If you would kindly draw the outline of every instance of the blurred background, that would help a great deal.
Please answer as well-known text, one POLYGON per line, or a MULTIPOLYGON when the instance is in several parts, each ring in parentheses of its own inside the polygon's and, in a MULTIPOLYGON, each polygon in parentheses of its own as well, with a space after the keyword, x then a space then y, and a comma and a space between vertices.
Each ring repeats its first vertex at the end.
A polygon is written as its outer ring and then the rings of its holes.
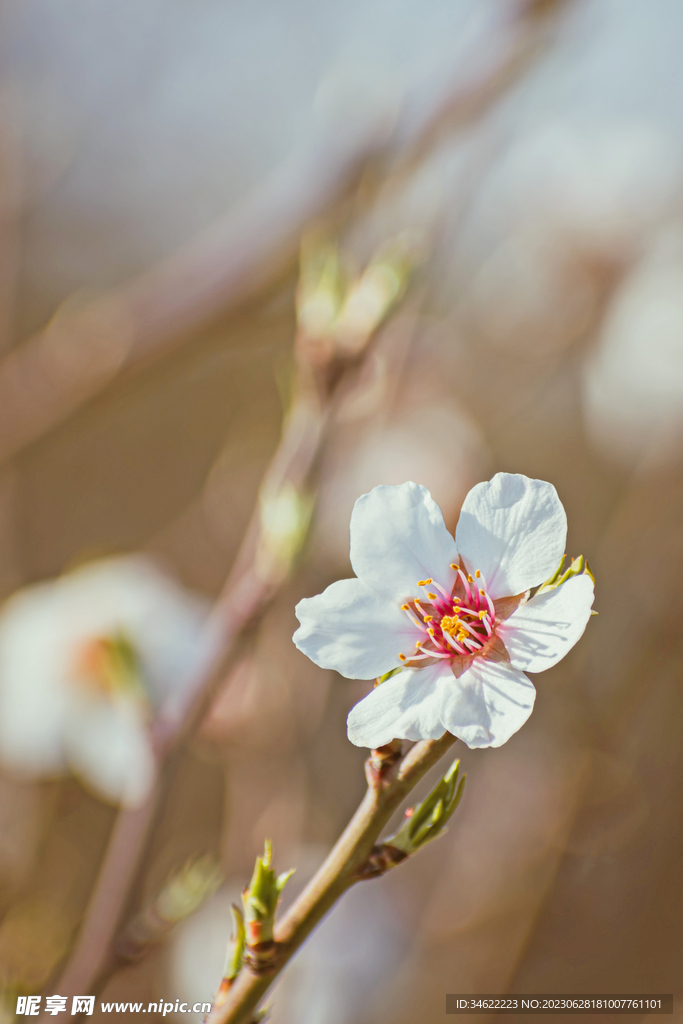
MULTIPOLYGON (((280 435, 292 362, 299 242, 311 227, 323 225, 358 268, 401 231, 419 239, 420 258, 404 297, 380 329, 355 384, 338 404, 317 468, 317 503, 304 552, 236 656, 209 711, 173 771, 135 896, 143 907, 188 858, 209 853, 221 869, 222 885, 139 962, 114 973, 104 998, 209 1000, 218 985, 230 925, 228 906, 245 884, 266 836, 273 840, 277 870, 297 866, 289 899, 319 865, 363 794, 363 753, 346 740, 345 714, 369 687, 317 669, 291 644, 295 602, 348 574, 348 521, 355 498, 377 484, 415 480, 429 487, 453 529, 466 490, 500 469, 553 481, 569 514, 569 554, 586 554, 597 577, 597 610, 582 642, 558 667, 538 678, 536 711, 522 731, 500 750, 458 750, 470 778, 449 834, 394 872, 348 894, 274 990, 273 1024, 410 1024, 443 1020, 446 992, 681 993, 683 714, 680 575, 683 567, 683 10, 675 0, 580 0, 551 3, 330 0, 88 0, 3 0, 0 15, 0 582, 2 597, 96 557, 134 552, 148 555, 192 593, 214 599, 230 570, 280 435)), ((0 979, 11 1020, 15 994, 52 990, 84 915, 117 810, 68 773, 16 771, 8 762, 0 775, 0 979)))

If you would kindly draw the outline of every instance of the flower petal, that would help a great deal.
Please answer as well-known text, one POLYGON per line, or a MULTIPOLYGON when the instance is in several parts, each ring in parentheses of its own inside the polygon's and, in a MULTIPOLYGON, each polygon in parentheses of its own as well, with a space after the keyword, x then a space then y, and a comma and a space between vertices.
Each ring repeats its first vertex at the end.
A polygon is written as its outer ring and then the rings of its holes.
POLYGON ((182 691, 197 664, 202 651, 202 633, 209 609, 205 602, 183 589, 150 558, 138 554, 87 563, 54 583, 59 599, 61 628, 73 646, 94 636, 107 636, 119 630, 128 636, 140 656, 145 681, 154 704, 159 706, 170 693, 182 691))
POLYGON ((351 563, 357 576, 372 589, 398 602, 416 594, 418 580, 432 578, 449 590, 456 576, 449 566, 458 557, 455 541, 446 528, 441 511, 426 488, 411 482, 400 485, 379 485, 356 501, 351 518, 351 563))
POLYGON ((582 636, 589 618, 594 598, 594 583, 586 574, 570 579, 559 587, 537 595, 528 602, 519 606, 510 618, 498 627, 498 633, 503 641, 514 666, 525 671, 539 672, 552 667, 563 658, 582 636))
POLYGON ((347 719, 348 737, 353 744, 373 749, 399 738, 414 740, 440 738, 446 730, 440 718, 444 687, 456 683, 447 663, 445 667, 441 665, 433 665, 420 669, 404 669, 398 674, 372 690, 365 698, 353 707, 347 719))
POLYGON ((535 697, 535 688, 526 676, 506 662, 492 662, 482 658, 475 658, 471 667, 457 679, 453 679, 453 686, 445 689, 441 713, 441 720, 444 727, 472 748, 501 746, 526 722, 533 708, 535 697))
POLYGON ((422 635, 401 611, 397 602, 393 603, 371 589, 358 579, 348 579, 334 582, 320 595, 300 601, 296 607, 295 613, 301 625, 293 637, 294 644, 316 664, 323 668, 332 669, 349 678, 371 679, 400 665, 399 652, 413 651, 416 639, 422 635))
POLYGON ((465 498, 456 532, 457 547, 472 573, 477 568, 483 573, 491 598, 515 595, 541 583, 555 571, 565 550, 567 523, 565 512, 553 484, 517 474, 498 473, 490 481, 477 484, 465 498))
POLYGON ((59 669, 63 645, 57 622, 58 608, 53 583, 34 585, 13 595, 4 606, 0 618, 0 757, 13 768, 31 775, 51 774, 62 771, 66 766, 63 745, 63 733, 70 714, 72 696, 69 689, 60 684, 59 669))
POLYGON ((70 763, 76 774, 100 796, 114 803, 132 806, 140 804, 150 790, 155 774, 155 764, 142 716, 135 706, 122 703, 114 704, 99 698, 78 700, 69 724, 66 738, 67 754, 70 763))

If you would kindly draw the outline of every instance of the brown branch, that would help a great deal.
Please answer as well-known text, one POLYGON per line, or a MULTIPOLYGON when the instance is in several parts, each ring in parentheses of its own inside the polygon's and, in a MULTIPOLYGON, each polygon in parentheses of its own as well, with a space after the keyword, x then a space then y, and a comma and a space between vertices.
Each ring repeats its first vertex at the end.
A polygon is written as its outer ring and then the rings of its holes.
POLYGON ((131 880, 131 865, 136 864, 145 847, 150 827, 154 819, 157 791, 155 790, 140 807, 121 811, 117 818, 108 846, 105 860, 92 894, 87 913, 75 946, 55 989, 60 995, 66 995, 69 1001, 74 995, 91 994, 90 983, 101 968, 104 956, 110 945, 131 880))
POLYGON ((412 748, 398 766, 385 774, 374 769, 370 761, 365 765, 369 784, 365 797, 348 826, 315 876, 275 928, 276 958, 272 970, 267 973, 256 973, 247 967, 243 968, 221 1005, 214 1007, 206 1024, 251 1024, 255 1012, 268 989, 311 932, 345 892, 354 884, 366 876, 365 867, 372 854, 377 840, 393 814, 416 785, 457 739, 447 732, 441 739, 422 741, 412 748))
MULTIPOLYGON (((162 707, 152 727, 152 741, 160 765, 177 749, 200 721, 217 688, 224 680, 231 656, 241 635, 263 610, 285 577, 281 566, 274 562, 267 572, 258 556, 263 532, 258 504, 232 571, 216 604, 207 631, 210 640, 200 669, 180 700, 173 699, 162 707)), ((157 788, 141 807, 119 811, 105 857, 86 913, 84 922, 65 969, 56 984, 56 991, 69 997, 91 991, 95 980, 101 985, 118 965, 112 955, 114 936, 138 870, 156 812, 159 792, 157 788)), ((299 373, 298 396, 286 421, 279 446, 261 486, 277 488, 289 479, 299 490, 308 480, 325 437, 335 396, 334 392, 322 403, 308 381, 306 371, 299 373)))
MULTIPOLYGON (((207 630, 208 640, 198 672, 181 694, 175 696, 161 708, 151 728, 151 737, 159 767, 169 760, 200 723, 216 691, 225 680, 236 647, 245 631, 256 621, 287 576, 291 566, 269 556, 263 545, 265 533, 259 498, 228 579, 215 604, 207 630)), ((159 786, 141 808, 120 811, 115 822, 108 847, 79 935, 55 990, 68 996, 98 991, 127 958, 117 954, 115 939, 119 923, 127 907, 156 815, 160 794, 159 786)), ((298 360, 292 405, 284 423, 281 440, 262 481, 259 495, 277 494, 287 482, 300 494, 309 488, 338 405, 363 369, 363 355, 349 361, 333 360, 313 368, 303 358, 298 360)), ((384 330, 378 341, 386 345, 394 324, 384 330)))
MULTIPOLYGON (((269 549, 260 498, 278 494, 287 483, 300 495, 309 489, 338 404, 363 367, 363 355, 343 361, 332 354, 325 363, 313 367, 303 358, 298 358, 292 405, 283 425, 281 440, 262 481, 256 506, 228 579, 215 604, 206 632, 207 640, 197 673, 180 695, 175 695, 161 708, 151 728, 151 738, 159 768, 180 748, 202 719, 218 687, 224 682, 235 649, 245 631, 252 626, 288 575, 292 565, 269 549)), ((118 956, 114 937, 132 892, 156 815, 160 793, 159 785, 142 807, 119 811, 82 927, 64 970, 56 983, 56 990, 66 997, 99 990, 126 958, 118 956)))
MULTIPOLYGON (((230 215, 199 241, 135 281, 56 318, 45 331, 0 363, 0 461, 31 441, 111 380, 123 366, 133 365, 169 347, 183 331, 261 288, 292 255, 302 226, 341 195, 373 154, 391 152, 391 142, 408 148, 405 159, 426 139, 438 135, 439 125, 462 103, 464 109, 475 110, 475 96, 492 98, 490 75, 517 64, 521 37, 515 29, 505 45, 495 49, 483 80, 480 72, 432 93, 418 114, 414 110, 392 133, 357 131, 352 144, 331 142, 297 163, 293 161, 240 213, 230 215)), ((152 739, 160 764, 183 743, 200 721, 217 687, 222 683, 239 638, 263 610, 285 577, 277 563, 265 568, 258 556, 263 535, 261 516, 257 507, 226 585, 215 606, 211 624, 211 642, 201 670, 180 699, 164 706, 152 727, 152 739)), ((140 809, 120 811, 79 937, 55 989, 67 997, 89 991, 106 980, 117 966, 113 940, 142 861, 157 808, 158 789, 140 809)), ((350 865, 370 856, 375 839, 399 802, 438 758, 418 751, 438 751, 447 738, 428 748, 419 744, 404 760, 392 788, 370 793, 331 857, 347 852, 350 860, 335 862, 341 874, 320 873, 282 921, 278 937, 286 961, 351 880, 350 865)), ((284 427, 282 439, 262 485, 275 491, 288 480, 300 491, 310 479, 327 435, 334 406, 355 366, 338 367, 323 381, 299 367, 298 395, 284 427)), ((528 4, 520 3, 503 27, 522 25, 528 4)), ((261 997, 248 980, 240 980, 247 1002, 261 997)))

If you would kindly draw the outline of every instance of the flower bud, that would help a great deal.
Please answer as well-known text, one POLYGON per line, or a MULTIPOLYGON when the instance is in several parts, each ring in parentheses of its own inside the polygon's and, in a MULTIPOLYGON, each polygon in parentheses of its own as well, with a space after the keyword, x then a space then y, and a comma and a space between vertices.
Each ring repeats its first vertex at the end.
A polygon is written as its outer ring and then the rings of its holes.
POLYGON ((567 556, 563 555, 558 567, 551 577, 540 586, 537 593, 541 593, 547 590, 557 588, 570 579, 579 575, 587 575, 595 582, 594 576, 587 561, 582 554, 572 560, 568 568, 563 572, 563 566, 567 556))
POLYGON ((246 943, 249 948, 273 942, 273 929, 276 911, 282 890, 295 871, 291 870, 278 876, 271 867, 272 847, 270 841, 266 839, 263 857, 257 857, 254 871, 250 884, 243 892, 243 901, 246 932, 246 943))
POLYGON ((459 804, 463 792, 466 776, 458 780, 460 762, 457 759, 423 802, 407 811, 403 825, 396 835, 386 840, 383 845, 403 852, 406 856, 415 852, 426 844, 444 834, 446 824, 459 804))
POLYGON ((305 240, 302 246, 300 277, 296 300, 298 331, 297 346, 300 354, 313 364, 321 364, 331 361, 334 357, 353 358, 361 353, 375 332, 403 295, 412 269, 418 258, 415 240, 403 233, 382 245, 375 253, 366 269, 349 282, 343 268, 338 247, 328 242, 305 240))
POLYGON ((266 580, 280 580, 286 577, 305 540, 313 509, 313 500, 311 496, 298 490, 290 480, 285 480, 278 490, 262 490, 260 496, 260 509, 261 533, 256 558, 256 570, 260 578, 266 580))
POLYGON ((367 268, 349 287, 333 328, 337 351, 344 356, 355 356, 363 350, 376 330, 402 296, 415 260, 414 247, 409 244, 407 236, 401 235, 382 246, 375 254, 367 268))
POLYGON ((222 980, 214 1001, 214 1008, 221 1006, 225 1002, 228 992, 241 969, 244 956, 246 933, 243 912, 233 903, 231 909, 233 924, 232 934, 228 946, 222 980))

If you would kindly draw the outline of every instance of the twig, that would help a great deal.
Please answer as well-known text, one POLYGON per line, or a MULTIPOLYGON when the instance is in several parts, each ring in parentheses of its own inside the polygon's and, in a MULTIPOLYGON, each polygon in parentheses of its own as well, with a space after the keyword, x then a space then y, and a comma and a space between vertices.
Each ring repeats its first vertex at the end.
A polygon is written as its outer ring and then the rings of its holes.
MULTIPOLYGON (((303 224, 339 195, 371 154, 388 146, 386 134, 369 142, 367 125, 350 150, 328 147, 326 163, 317 151, 308 163, 291 164, 252 207, 216 226, 204 239, 122 289, 105 295, 76 312, 57 320, 42 334, 0 364, 1 459, 34 438, 100 388, 124 366, 148 357, 177 337, 178 332, 260 288, 272 273, 273 262, 289 251, 303 224)), ((265 568, 259 557, 264 525, 257 507, 231 573, 212 615, 206 657, 194 681, 180 697, 163 706, 151 730, 158 762, 165 760, 196 727, 224 676, 240 636, 263 610, 285 577, 276 563, 265 568)), ((117 965, 112 956, 114 935, 136 878, 156 811, 158 791, 140 808, 119 813, 78 940, 55 989, 65 996, 83 994, 107 979, 117 965)), ((346 873, 352 858, 369 855, 377 835, 403 797, 436 760, 441 741, 408 754, 391 789, 370 793, 335 850, 348 850, 350 862, 338 862, 339 876, 320 873, 284 919, 278 934, 286 960, 352 880, 346 873), (313 901, 298 925, 292 917, 306 895, 313 901)), ((283 437, 261 488, 275 492, 288 480, 300 491, 310 478, 326 437, 334 404, 354 367, 334 367, 327 379, 316 379, 300 366, 297 398, 283 430, 283 437)), ((429 96, 422 113, 392 136, 411 151, 435 134, 446 111, 450 117, 460 98, 468 110, 481 91, 491 99, 490 75, 512 64, 518 67, 519 31, 515 31, 505 45, 492 46, 494 55, 483 82, 480 67, 474 77, 429 96)), ((528 5, 520 2, 504 27, 523 21, 528 5)))
MULTIPOLYGON (((304 358, 298 358, 291 408, 285 420, 280 443, 262 481, 256 506, 232 569, 207 625, 203 653, 196 674, 179 695, 172 696, 161 708, 151 728, 151 739, 159 767, 178 749, 199 724, 226 672, 241 636, 258 618, 288 574, 292 564, 269 549, 262 499, 280 494, 287 485, 297 494, 304 494, 311 480, 339 399, 362 365, 362 357, 342 360, 333 355, 323 363, 313 366, 304 358)), ((158 805, 159 787, 141 807, 119 812, 82 927, 63 972, 56 984, 56 990, 70 998, 103 985, 117 968, 114 937, 138 873, 158 805)))
POLYGON ((109 843, 105 860, 93 892, 85 919, 74 948, 55 990, 69 999, 77 995, 90 994, 89 985, 102 966, 102 959, 110 944, 119 919, 122 905, 130 886, 131 870, 145 848, 146 840, 153 820, 157 794, 155 790, 140 807, 119 812, 109 843))
POLYGON ((377 840, 393 814, 408 794, 453 744, 456 738, 447 732, 440 740, 421 741, 412 748, 398 766, 384 775, 367 762, 368 790, 356 813, 324 863, 310 883, 275 927, 276 957, 273 969, 267 973, 255 973, 245 966, 228 992, 224 1002, 211 1011, 207 1024, 250 1024, 261 1000, 277 976, 323 917, 349 888, 364 877, 363 869, 377 840))
MULTIPOLYGON (((263 610, 284 578, 277 564, 266 574, 258 560, 259 545, 263 534, 258 504, 233 569, 217 602, 207 631, 209 639, 202 666, 179 700, 173 700, 164 705, 152 726, 152 740, 159 763, 168 758, 201 719, 216 689, 222 682, 239 637, 263 610)), ((110 958, 112 942, 134 880, 156 812, 158 789, 138 808, 122 810, 117 816, 103 864, 88 907, 83 925, 64 971, 56 983, 56 991, 69 997, 91 991, 95 978, 100 985, 115 967, 110 958)), ((334 395, 323 406, 308 387, 300 385, 303 390, 284 426, 282 440, 261 486, 278 487, 287 479, 299 488, 308 479, 325 436, 334 395)))

